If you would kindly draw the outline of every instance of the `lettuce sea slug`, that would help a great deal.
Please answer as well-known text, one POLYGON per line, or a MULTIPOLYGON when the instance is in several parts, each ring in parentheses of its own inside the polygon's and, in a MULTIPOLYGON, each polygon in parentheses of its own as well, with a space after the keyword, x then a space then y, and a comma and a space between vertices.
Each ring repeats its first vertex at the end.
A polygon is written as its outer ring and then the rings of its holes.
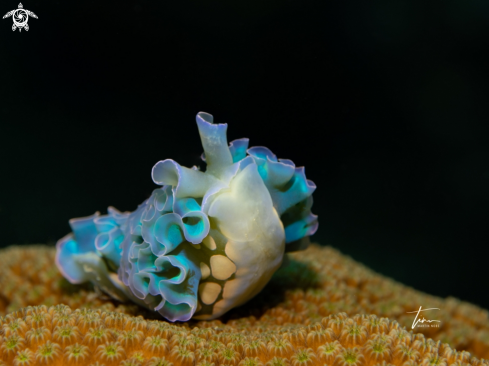
POLYGON ((281 264, 285 252, 307 247, 308 237, 316 232, 318 226, 317 217, 311 213, 312 194, 316 187, 312 181, 306 179, 303 167, 296 167, 292 161, 278 158, 266 147, 248 147, 248 139, 235 140, 228 145, 226 136, 227 124, 214 124, 212 115, 200 112, 196 119, 204 151, 202 158, 208 165, 205 173, 196 167, 186 168, 170 159, 159 161, 152 169, 153 182, 163 187, 154 190, 150 197, 133 212, 122 213, 110 206, 107 215, 94 215, 70 220, 72 232, 57 242, 56 265, 69 281, 76 284, 89 281, 112 297, 121 301, 130 300, 158 312, 170 321, 185 321, 193 317, 197 319, 213 319, 244 303, 260 292, 281 264))

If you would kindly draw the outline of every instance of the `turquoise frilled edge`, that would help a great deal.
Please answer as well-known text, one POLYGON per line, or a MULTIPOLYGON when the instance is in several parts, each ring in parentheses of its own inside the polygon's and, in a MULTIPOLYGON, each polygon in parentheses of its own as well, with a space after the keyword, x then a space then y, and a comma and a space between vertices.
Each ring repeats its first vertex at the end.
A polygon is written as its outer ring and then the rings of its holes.
POLYGON ((57 242, 56 265, 69 281, 76 284, 90 281, 117 300, 124 301, 130 300, 157 312, 170 321, 185 321, 193 317, 199 319, 212 319, 249 300, 261 290, 281 264, 285 251, 307 248, 308 236, 315 233, 318 227, 317 216, 311 213, 312 195, 317 186, 306 178, 304 168, 295 166, 291 160, 279 159, 266 147, 248 147, 249 140, 245 138, 227 143, 227 124, 213 124, 212 115, 200 112, 196 119, 204 151, 202 158, 208 165, 205 173, 196 167, 187 168, 170 159, 160 161, 152 168, 152 179, 159 187, 133 212, 120 212, 110 206, 107 215, 95 215, 69 220, 72 232, 57 242))

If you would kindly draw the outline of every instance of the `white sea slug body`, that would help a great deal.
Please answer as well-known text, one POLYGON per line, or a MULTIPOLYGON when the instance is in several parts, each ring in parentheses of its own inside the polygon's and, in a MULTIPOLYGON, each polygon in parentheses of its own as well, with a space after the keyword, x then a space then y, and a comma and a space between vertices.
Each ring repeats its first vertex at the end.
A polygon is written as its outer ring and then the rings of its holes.
POLYGON ((228 146, 226 136, 227 124, 213 124, 211 115, 201 112, 196 116, 207 165, 206 172, 200 171, 197 167, 187 168, 170 159, 158 162, 152 169, 153 182, 163 187, 154 190, 151 196, 133 212, 122 213, 109 206, 108 215, 95 214, 88 217, 69 220, 73 232, 58 241, 56 263, 66 278, 75 284, 90 281, 115 298, 123 301, 129 299, 158 312, 170 321, 185 321, 193 317, 199 319, 213 319, 244 303, 257 294, 266 284, 282 262, 284 252, 304 248, 307 244, 307 238, 317 230, 317 217, 310 212, 315 184, 305 178, 304 168, 297 168, 290 160, 278 159, 265 147, 248 148, 248 139, 235 140, 228 146))

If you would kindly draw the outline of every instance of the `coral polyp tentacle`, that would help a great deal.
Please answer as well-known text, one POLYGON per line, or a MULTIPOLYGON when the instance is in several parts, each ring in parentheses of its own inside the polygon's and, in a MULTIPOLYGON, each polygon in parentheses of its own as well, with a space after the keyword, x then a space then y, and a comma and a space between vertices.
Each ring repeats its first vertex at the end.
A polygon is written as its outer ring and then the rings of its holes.
POLYGON ((193 316, 199 319, 212 319, 245 302, 257 294, 266 284, 281 264, 285 251, 301 249, 307 246, 307 238, 317 230, 317 217, 311 213, 312 200, 311 196, 316 187, 312 182, 306 179, 303 167, 296 167, 291 160, 277 158, 267 147, 248 147, 249 140, 245 138, 227 142, 227 124, 213 124, 213 116, 200 112, 196 119, 204 152, 202 158, 208 166, 204 172, 197 167, 187 168, 170 159, 157 162, 151 171, 153 182, 160 186, 133 212, 120 212, 110 206, 107 215, 95 215, 70 220, 71 233, 58 241, 56 262, 63 275, 72 283, 91 282, 103 291, 121 301, 131 300, 159 313, 170 321, 186 321, 193 316))

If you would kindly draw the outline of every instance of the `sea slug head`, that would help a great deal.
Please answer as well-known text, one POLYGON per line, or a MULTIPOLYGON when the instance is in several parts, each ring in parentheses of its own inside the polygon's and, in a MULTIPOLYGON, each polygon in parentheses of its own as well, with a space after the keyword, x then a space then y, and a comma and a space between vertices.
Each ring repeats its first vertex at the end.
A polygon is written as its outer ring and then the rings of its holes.
POLYGON ((152 195, 132 213, 121 213, 111 207, 107 216, 96 215, 69 221, 74 232, 58 241, 57 264, 63 274, 74 284, 89 280, 114 297, 122 300, 129 299, 158 312, 169 320, 213 319, 246 302, 261 290, 281 264, 285 252, 304 248, 308 242, 307 238, 317 230, 317 217, 310 212, 315 184, 305 178, 304 167, 296 167, 291 160, 279 159, 266 147, 248 147, 248 139, 235 140, 228 145, 226 136, 227 124, 214 124, 211 115, 202 112, 197 115, 197 123, 204 151, 203 158, 207 165, 204 172, 195 167, 187 168, 170 159, 159 161, 152 169, 152 180, 162 187, 153 191, 152 195))

